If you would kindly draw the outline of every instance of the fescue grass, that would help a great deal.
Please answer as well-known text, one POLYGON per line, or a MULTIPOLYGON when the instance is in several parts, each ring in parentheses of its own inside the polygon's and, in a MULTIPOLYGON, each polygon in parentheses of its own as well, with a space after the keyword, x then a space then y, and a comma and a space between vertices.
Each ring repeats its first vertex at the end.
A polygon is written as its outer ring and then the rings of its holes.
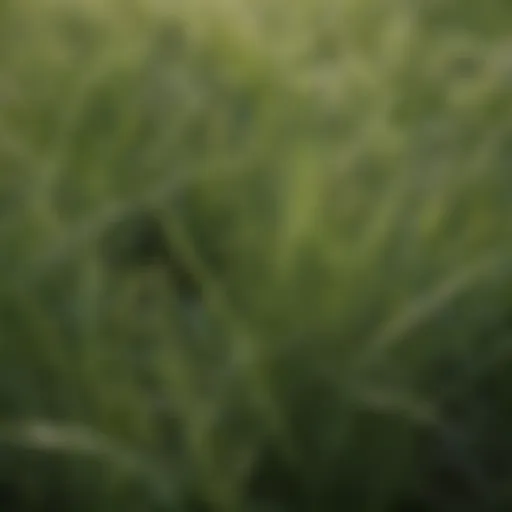
POLYGON ((297 2, 236 0, 214 2, 112 1, 4 1, 0 8, 0 500, 1 510, 210 511, 504 511, 512 509, 510 362, 511 339, 512 75, 509 2, 330 0, 297 2))

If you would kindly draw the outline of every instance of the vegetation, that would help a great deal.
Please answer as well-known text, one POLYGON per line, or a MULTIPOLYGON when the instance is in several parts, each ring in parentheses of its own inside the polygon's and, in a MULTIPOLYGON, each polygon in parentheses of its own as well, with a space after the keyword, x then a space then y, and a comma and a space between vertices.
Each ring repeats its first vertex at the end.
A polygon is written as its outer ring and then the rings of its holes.
POLYGON ((0 496, 2 510, 145 511, 506 511, 512 509, 511 375, 512 127, 510 1, 363 0, 295 2, 238 0, 213 2, 5 0, 0 5, 0 496))

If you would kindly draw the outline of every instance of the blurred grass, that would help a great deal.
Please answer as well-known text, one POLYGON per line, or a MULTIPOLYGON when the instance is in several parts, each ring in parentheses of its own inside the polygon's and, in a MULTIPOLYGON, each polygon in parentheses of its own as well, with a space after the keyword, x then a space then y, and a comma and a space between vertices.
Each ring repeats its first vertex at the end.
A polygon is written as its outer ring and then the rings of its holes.
POLYGON ((367 1, 267 2, 234 0, 218 2, 100 1, 3 1, 0 12, 0 499, 5 510, 319 510, 388 511, 428 510, 505 511, 512 507, 510 453, 510 305, 512 96, 508 2, 367 1))

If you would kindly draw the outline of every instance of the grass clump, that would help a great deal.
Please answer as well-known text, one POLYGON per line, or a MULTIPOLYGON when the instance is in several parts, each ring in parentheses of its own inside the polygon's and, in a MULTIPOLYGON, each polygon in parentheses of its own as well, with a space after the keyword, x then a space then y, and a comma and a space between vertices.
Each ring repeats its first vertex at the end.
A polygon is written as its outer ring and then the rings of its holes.
POLYGON ((292 10, 283 2, 188 2, 182 6, 156 2, 38 1, 3 2, 0 16, 0 499, 5 510, 310 511, 508 510, 512 505, 509 429, 511 236, 510 167, 511 118, 508 3, 345 1, 300 2, 292 10))

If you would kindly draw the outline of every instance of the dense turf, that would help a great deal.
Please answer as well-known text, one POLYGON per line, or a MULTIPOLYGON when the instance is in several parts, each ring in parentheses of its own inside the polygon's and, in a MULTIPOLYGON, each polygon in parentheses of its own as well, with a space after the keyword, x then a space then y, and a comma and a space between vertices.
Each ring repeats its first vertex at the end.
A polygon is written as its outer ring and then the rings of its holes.
POLYGON ((507 511, 512 509, 512 401, 510 397, 512 334, 512 175, 512 72, 509 1, 356 0, 264 1, 111 1, 17 0, 0 4, 0 506, 2 510, 167 511, 336 511, 363 512, 451 511, 507 511))

